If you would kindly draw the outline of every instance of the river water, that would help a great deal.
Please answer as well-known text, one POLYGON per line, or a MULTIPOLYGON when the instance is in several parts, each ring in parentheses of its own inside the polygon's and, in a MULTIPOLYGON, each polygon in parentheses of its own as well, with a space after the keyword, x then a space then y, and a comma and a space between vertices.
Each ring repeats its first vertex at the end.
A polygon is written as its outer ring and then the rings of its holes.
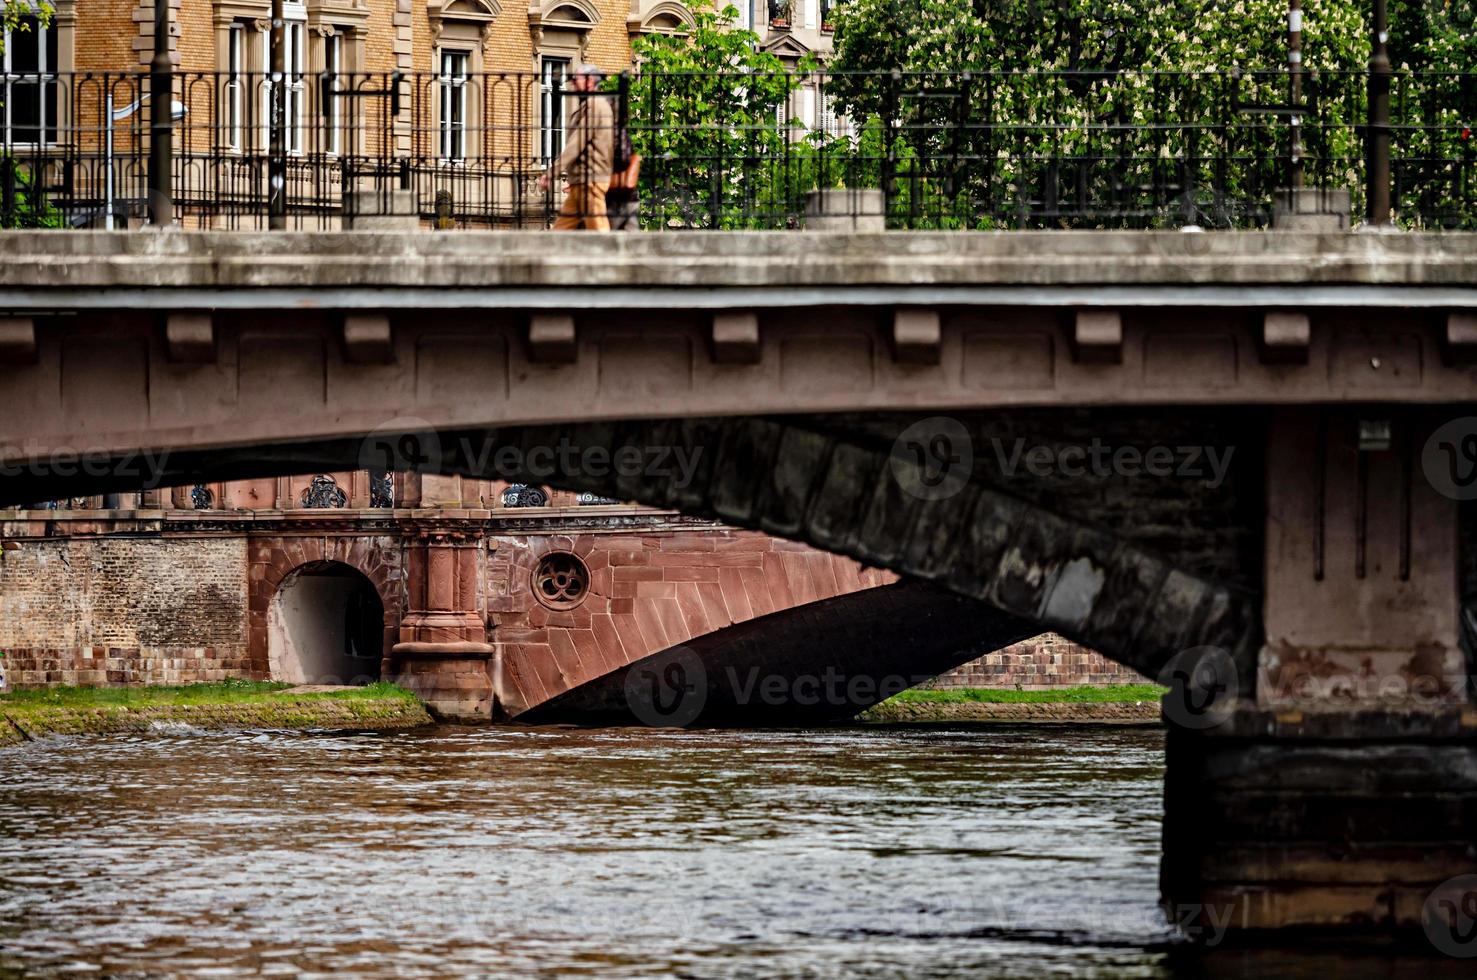
MULTIPOLYGON (((1143 728, 994 727, 982 729, 851 728, 804 732, 663 732, 444 728, 400 734, 197 734, 64 740, 0 751, 0 975, 88 970, 106 975, 215 975, 715 977, 1165 976, 1186 970, 1186 953, 1157 910, 1163 734, 1143 728)), ((1249 961, 1238 953, 1189 965, 1225 975, 1328 975, 1321 957, 1249 961)))

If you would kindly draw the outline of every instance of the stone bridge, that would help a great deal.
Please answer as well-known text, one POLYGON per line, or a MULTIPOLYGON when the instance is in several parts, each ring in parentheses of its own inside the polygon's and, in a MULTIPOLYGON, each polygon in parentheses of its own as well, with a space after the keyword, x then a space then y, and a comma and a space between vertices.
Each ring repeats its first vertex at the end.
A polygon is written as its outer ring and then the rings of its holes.
MULTIPOLYGON (((1471 497, 1477 478, 1477 240, 1465 235, 1186 234, 1178 232, 902 235, 722 234, 681 236, 15 235, 0 242, 0 356, 14 364, 0 393, 2 497, 15 501, 179 482, 362 467, 537 480, 766 532, 931 584, 938 607, 974 599, 976 635, 1007 637, 1017 628, 1052 629, 1172 684, 1164 891, 1168 902, 1251 929, 1281 926, 1419 928, 1441 883, 1476 870, 1477 740, 1469 634, 1477 588, 1471 497)), ((416 659, 465 654, 476 641, 432 608, 394 650, 416 659)))
MULTIPOLYGON (((275 498, 267 481, 216 485, 218 507, 160 507, 161 499, 110 507, 0 511, 0 645, 11 684, 24 687, 66 684, 182 683, 251 678, 313 685, 393 679, 417 691, 437 716, 454 721, 522 720, 639 723, 665 720, 564 697, 586 686, 623 690, 631 672, 690 662, 712 667, 713 691, 691 723, 796 723, 844 720, 883 698, 1036 632, 1028 623, 1012 622, 1009 633, 991 632, 977 604, 813 548, 758 533, 623 504, 574 505, 569 493, 543 505, 475 509, 440 507, 348 507, 348 499, 311 507, 241 507, 275 498), (788 693, 829 676, 835 689, 798 702, 788 693), (750 679, 783 682, 780 698, 765 694, 750 679), (866 678, 866 690, 846 682, 866 678)), ((317 476, 314 485, 355 487, 357 473, 317 476)), ((438 483, 406 475, 403 484, 438 483)))

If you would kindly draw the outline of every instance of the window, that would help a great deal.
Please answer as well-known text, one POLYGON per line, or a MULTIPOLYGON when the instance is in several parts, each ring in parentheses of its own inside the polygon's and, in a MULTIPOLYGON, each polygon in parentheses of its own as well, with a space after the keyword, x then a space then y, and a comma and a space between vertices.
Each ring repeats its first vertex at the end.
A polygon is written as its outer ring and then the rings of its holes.
POLYGON ((225 140, 229 149, 238 150, 242 149, 245 80, 243 76, 246 60, 246 38, 245 25, 241 23, 232 23, 229 29, 227 39, 227 73, 224 92, 226 133, 225 140))
MULTIPOLYGON (((304 98, 306 11, 302 1, 284 3, 284 37, 285 101, 284 110, 287 152, 297 154, 302 153, 302 137, 304 98)), ((270 147, 272 117, 270 100, 273 86, 271 82, 272 58, 270 30, 263 46, 264 72, 268 80, 263 93, 263 146, 270 147)))
POLYGON ((327 83, 324 88, 327 98, 323 111, 325 130, 324 152, 333 155, 339 154, 341 146, 339 98, 335 94, 340 88, 338 77, 341 71, 342 55, 342 37, 335 33, 324 38, 324 75, 327 83))
POLYGON ((5 145, 54 143, 57 135, 58 80, 55 73, 58 60, 58 43, 56 29, 41 26, 36 16, 21 17, 16 29, 0 32, 3 48, 0 63, 0 137, 5 145))
POLYGON ((540 145, 539 154, 548 166, 552 166, 563 150, 565 122, 565 110, 563 93, 571 62, 567 59, 545 57, 541 61, 540 145))
POLYGON ((469 53, 458 51, 443 51, 441 55, 441 66, 439 84, 441 92, 440 105, 440 155, 443 160, 458 161, 466 159, 466 150, 468 73, 470 58, 469 53))

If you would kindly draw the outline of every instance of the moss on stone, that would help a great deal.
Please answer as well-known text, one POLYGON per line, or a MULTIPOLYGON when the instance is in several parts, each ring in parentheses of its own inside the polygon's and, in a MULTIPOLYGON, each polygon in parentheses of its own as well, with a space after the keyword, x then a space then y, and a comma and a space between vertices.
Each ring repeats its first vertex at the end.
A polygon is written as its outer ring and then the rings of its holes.
POLYGON ((1022 702, 890 700, 869 709, 857 717, 860 722, 878 724, 999 723, 1009 724, 1026 723, 1158 724, 1162 721, 1158 698, 1150 701, 1134 702, 1022 702))
POLYGON ((0 698, 0 746, 55 735, 146 733, 181 725, 203 730, 268 729, 327 730, 412 728, 433 723, 423 704, 409 692, 390 684, 336 691, 305 693, 282 693, 282 686, 229 681, 226 685, 195 685, 179 688, 81 688, 18 692, 0 698))

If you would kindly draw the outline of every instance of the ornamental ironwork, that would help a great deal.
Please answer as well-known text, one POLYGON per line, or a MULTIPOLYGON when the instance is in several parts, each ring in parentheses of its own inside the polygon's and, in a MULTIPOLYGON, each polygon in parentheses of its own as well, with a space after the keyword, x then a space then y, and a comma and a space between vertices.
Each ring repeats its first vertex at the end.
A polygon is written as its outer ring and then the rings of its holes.
POLYGON ((198 484, 193 486, 190 492, 191 507, 198 510, 205 510, 212 509, 214 505, 214 494, 209 488, 202 484, 198 484))
POLYGON ((534 594, 540 603, 552 609, 570 609, 583 602, 589 590, 589 573, 583 562, 575 555, 564 552, 555 552, 544 556, 535 568, 532 581, 534 594))
POLYGON ((394 491, 392 473, 385 471, 370 471, 370 506, 374 508, 394 508, 394 491))
POLYGON ((548 506, 549 500, 548 493, 540 487, 523 484, 512 484, 503 491, 502 498, 502 506, 506 508, 535 507, 541 507, 548 506))
POLYGON ((603 496, 589 492, 583 492, 578 494, 577 501, 578 505, 582 506, 605 505, 617 505, 622 502, 617 499, 603 496))
POLYGON ((326 509, 345 508, 348 504, 347 495, 336 483, 332 476, 320 475, 313 478, 308 488, 303 491, 300 500, 302 508, 315 509, 326 509))

